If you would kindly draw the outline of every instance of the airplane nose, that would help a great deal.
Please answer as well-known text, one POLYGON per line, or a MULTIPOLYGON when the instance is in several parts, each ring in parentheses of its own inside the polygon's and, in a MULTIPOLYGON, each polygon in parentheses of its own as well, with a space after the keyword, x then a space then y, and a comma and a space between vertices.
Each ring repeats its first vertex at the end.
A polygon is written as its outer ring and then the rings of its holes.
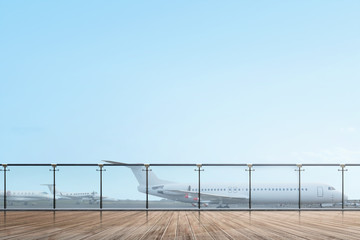
MULTIPOLYGON (((342 199, 342 192, 337 192, 338 201, 340 201, 341 203, 342 199)), ((347 201, 348 198, 347 195, 344 194, 344 201, 347 201)))
MULTIPOLYGON (((333 201, 337 202, 341 202, 342 200, 342 193, 338 191, 334 192, 332 195, 333 201)), ((344 197, 344 201, 347 200, 347 196, 345 194, 344 197)))

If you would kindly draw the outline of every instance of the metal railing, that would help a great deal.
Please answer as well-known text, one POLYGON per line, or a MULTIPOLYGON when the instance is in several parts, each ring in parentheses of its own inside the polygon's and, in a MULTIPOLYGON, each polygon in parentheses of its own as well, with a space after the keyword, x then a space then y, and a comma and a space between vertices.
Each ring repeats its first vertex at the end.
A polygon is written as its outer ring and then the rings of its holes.
MULTIPOLYGON (((248 208, 235 210, 284 210, 280 208, 262 209, 254 209, 252 206, 252 174, 256 169, 258 167, 294 167, 298 174, 298 205, 296 209, 284 209, 287 210, 310 210, 302 207, 301 202, 301 192, 302 184, 301 180, 302 172, 305 171, 304 167, 341 167, 337 170, 341 172, 341 191, 342 197, 340 210, 358 210, 358 208, 345 209, 345 200, 344 198, 345 184, 344 180, 345 172, 349 170, 345 167, 360 167, 360 164, 142 164, 122 164, 117 164, 2 164, 2 168, 0 171, 3 172, 3 207, 0 211, 17 210, 35 210, 33 209, 16 208, 9 209, 7 206, 7 173, 11 171, 11 167, 41 167, 48 166, 53 175, 53 180, 52 185, 53 185, 52 208, 36 209, 37 210, 107 210, 103 208, 103 172, 107 170, 105 168, 109 167, 140 166, 144 167, 143 171, 146 173, 146 191, 145 208, 135 210, 159 210, 157 209, 149 209, 149 172, 152 171, 151 167, 194 167, 198 177, 197 190, 197 210, 211 210, 206 208, 201 208, 201 172, 203 172, 205 167, 245 167, 248 174, 248 208), (99 172, 99 190, 100 194, 99 201, 99 208, 93 209, 74 208, 70 209, 57 208, 56 201, 57 201, 56 190, 56 173, 59 171, 58 167, 99 167, 95 170, 99 172)), ((109 210, 131 210, 127 208, 121 208, 113 209, 113 208, 109 210)), ((170 210, 184 210, 182 209, 172 209, 170 210)))

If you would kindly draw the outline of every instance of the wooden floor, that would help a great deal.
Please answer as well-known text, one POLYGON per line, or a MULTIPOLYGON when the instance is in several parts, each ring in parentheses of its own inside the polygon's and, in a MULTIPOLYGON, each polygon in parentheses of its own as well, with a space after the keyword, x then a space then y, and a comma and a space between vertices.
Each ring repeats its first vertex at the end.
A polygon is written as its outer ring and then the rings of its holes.
POLYGON ((238 212, 232 211, 206 211, 202 212, 190 211, 155 211, 146 213, 141 211, 88 212, 0 212, 0 239, 145 239, 267 239, 360 239, 360 212, 322 211, 311 212, 281 211, 238 212))

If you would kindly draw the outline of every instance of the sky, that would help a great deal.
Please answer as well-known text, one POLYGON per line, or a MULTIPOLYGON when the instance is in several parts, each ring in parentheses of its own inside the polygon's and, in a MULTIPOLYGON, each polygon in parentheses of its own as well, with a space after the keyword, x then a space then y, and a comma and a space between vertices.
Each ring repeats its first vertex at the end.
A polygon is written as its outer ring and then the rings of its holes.
POLYGON ((360 58, 359 1, 94 1, 0 1, 0 162, 7 163, 98 163, 103 159, 135 163, 359 163, 360 118, 359 73, 360 58))
MULTIPOLYGON (((360 155, 360 71, 360 30, 360 1, 125 1, 15 1, 0 1, 0 163, 99 163, 104 159, 132 163, 359 163, 360 155)), ((59 186, 62 191, 92 191, 98 188, 96 168, 78 170, 62 168, 58 173, 59 186), (74 182, 73 176, 83 176, 74 182)), ((136 189, 136 182, 128 169, 116 172, 109 169, 104 175, 105 189, 103 195, 144 199, 136 189)), ((41 184, 51 183, 51 174, 46 166, 30 172, 26 169, 13 167, 8 175, 9 189, 46 190, 41 184)), ((335 168, 314 172, 308 181, 328 182, 340 189, 340 173, 335 168)), ((186 173, 175 170, 155 169, 161 178, 196 179, 192 168, 186 173)), ((272 171, 266 175, 254 174, 254 181, 279 181, 280 171, 272 171)), ((347 173, 353 195, 357 197, 358 167, 347 173)), ((230 170, 214 171, 223 179, 230 170)), ((242 168, 241 179, 247 179, 247 173, 242 168)), ((285 174, 297 174, 291 169, 285 174)), ((229 180, 240 179, 228 176, 229 180)))

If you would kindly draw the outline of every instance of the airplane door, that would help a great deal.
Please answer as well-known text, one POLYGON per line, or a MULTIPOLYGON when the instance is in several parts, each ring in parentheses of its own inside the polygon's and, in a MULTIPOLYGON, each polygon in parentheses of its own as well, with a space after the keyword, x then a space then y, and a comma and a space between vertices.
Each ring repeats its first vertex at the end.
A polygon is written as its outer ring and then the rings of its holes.
POLYGON ((317 197, 323 197, 323 187, 317 187, 317 197))

